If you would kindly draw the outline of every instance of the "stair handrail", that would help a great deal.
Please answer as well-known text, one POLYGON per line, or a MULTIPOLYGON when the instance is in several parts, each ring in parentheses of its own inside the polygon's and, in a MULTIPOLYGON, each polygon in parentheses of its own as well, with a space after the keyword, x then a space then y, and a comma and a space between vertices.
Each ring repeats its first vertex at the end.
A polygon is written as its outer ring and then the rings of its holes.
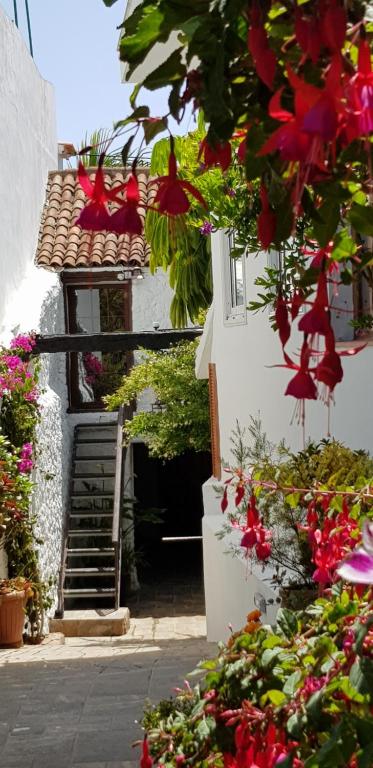
POLYGON ((119 609, 120 603, 121 562, 122 548, 122 539, 121 522, 123 503, 125 450, 123 444, 123 426, 125 418, 125 406, 121 405, 118 412, 116 443, 115 472, 112 529, 112 543, 115 550, 115 609, 119 609))

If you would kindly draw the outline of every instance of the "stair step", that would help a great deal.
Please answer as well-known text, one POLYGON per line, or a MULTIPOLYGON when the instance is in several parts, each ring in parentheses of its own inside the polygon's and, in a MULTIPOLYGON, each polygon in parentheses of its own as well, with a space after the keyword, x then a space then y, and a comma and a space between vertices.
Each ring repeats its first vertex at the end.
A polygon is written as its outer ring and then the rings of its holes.
POLYGON ((77 518, 92 518, 94 519, 98 517, 101 518, 112 518, 113 514, 112 512, 103 512, 99 510, 80 510, 74 509, 70 511, 70 518, 76 519, 77 518))
POLYGON ((78 423, 74 426, 76 430, 81 429, 103 429, 117 427, 117 422, 115 421, 108 422, 110 421, 106 422, 86 422, 78 423))
POLYGON ((105 462, 115 462, 115 458, 114 456, 100 455, 95 455, 93 456, 87 456, 79 457, 75 456, 74 458, 74 462, 90 462, 94 463, 94 462, 98 463, 105 462))
POLYGON ((80 473, 73 473, 72 479, 94 479, 98 481, 100 481, 104 480, 108 478, 112 478, 116 477, 114 472, 109 472, 111 473, 101 473, 103 474, 99 475, 96 473, 88 473, 84 474, 80 473))
POLYGON ((75 444, 77 445, 94 444, 111 443, 115 443, 116 441, 115 437, 107 438, 84 438, 80 439, 79 437, 75 439, 75 444))
POLYGON ((114 491, 112 492, 93 492, 86 491, 82 492, 75 492, 70 495, 70 499, 79 498, 113 498, 114 496, 114 491))
POLYGON ((67 556, 103 556, 114 555, 114 547, 110 548, 67 548, 67 556))
POLYGON ((83 598, 94 597, 98 598, 102 597, 115 596, 116 592, 114 588, 89 588, 85 589, 65 589, 64 592, 65 597, 72 597, 77 598, 81 597, 83 598))
POLYGON ((69 529, 68 536, 71 537, 94 536, 99 536, 106 537, 111 536, 111 528, 106 529, 98 528, 100 529, 90 528, 88 529, 69 529))
POLYGON ((115 567, 93 567, 91 568, 69 568, 65 569, 65 573, 67 577, 75 576, 77 577, 101 575, 102 576, 115 576, 115 567))

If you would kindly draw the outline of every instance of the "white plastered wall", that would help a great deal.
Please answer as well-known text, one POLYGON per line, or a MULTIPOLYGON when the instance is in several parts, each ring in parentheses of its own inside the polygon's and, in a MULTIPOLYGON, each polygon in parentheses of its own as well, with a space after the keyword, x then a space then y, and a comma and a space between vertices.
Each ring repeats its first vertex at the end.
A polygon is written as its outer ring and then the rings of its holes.
MULTIPOLYGON (((64 330, 62 295, 57 275, 35 267, 34 260, 41 214, 44 202, 48 171, 57 168, 57 145, 54 94, 52 86, 41 77, 18 30, 0 7, 0 112, 2 117, 0 127, 0 229, 1 233, 0 254, 0 343, 8 344, 13 335, 33 330, 45 333, 58 333, 64 330)), ((38 468, 34 474, 36 487, 33 498, 33 508, 38 517, 37 533, 44 542, 39 551, 42 577, 57 579, 61 555, 61 531, 66 493, 70 454, 70 436, 65 417, 66 399, 65 355, 42 355, 41 360, 41 423, 38 430, 38 468)), ((56 597, 56 587, 52 588, 52 599, 56 597)))
MULTIPOLYGON (((228 464, 232 459, 230 439, 237 420, 242 428, 249 424, 250 417, 260 415, 263 427, 271 441, 277 443, 284 439, 293 451, 303 448, 303 431, 294 417, 295 399, 283 395, 293 372, 272 366, 283 363, 281 348, 278 337, 271 328, 267 311, 254 314, 248 311, 245 324, 229 325, 224 324, 224 233, 218 232, 212 236, 214 299, 210 320, 212 327, 206 329, 197 363, 197 375, 206 376, 206 358, 216 364, 217 376, 221 455, 228 464)), ((218 541, 214 533, 222 527, 223 518, 220 508, 220 502, 214 489, 217 481, 210 479, 204 486, 204 519, 203 523, 205 583, 208 630, 208 640, 215 640, 224 635, 229 621, 236 626, 243 624, 247 610, 251 610, 255 590, 267 596, 268 581, 263 583, 260 572, 254 576, 260 580, 260 585, 247 576, 245 562, 226 554, 228 541, 218 541)), ((363 448, 373 452, 373 412, 371 399, 373 370, 373 347, 369 346, 357 356, 343 358, 344 378, 336 393, 336 405, 331 408, 331 433, 335 438, 356 449, 363 448)), ((306 403, 306 437, 317 441, 327 435, 328 414, 323 402, 306 403)), ((246 303, 256 298, 258 288, 254 284, 255 277, 262 272, 268 258, 265 253, 256 257, 250 254, 245 260, 246 284, 246 303)), ((299 333, 288 343, 289 353, 294 357, 302 341, 299 333)))

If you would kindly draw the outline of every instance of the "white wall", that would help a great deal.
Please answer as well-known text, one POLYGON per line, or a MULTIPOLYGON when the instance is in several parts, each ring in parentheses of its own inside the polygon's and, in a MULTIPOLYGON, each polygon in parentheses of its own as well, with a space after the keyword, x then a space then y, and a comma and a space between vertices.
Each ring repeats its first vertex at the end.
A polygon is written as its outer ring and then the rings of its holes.
MULTIPOLYGON (((33 330, 48 333, 64 331, 62 296, 57 275, 35 267, 34 261, 41 214, 44 202, 48 171, 57 167, 57 145, 53 86, 42 79, 17 28, 0 8, 0 165, 1 169, 0 188, 0 342, 7 345, 14 334, 33 330)), ((61 528, 67 489, 70 455, 70 432, 65 418, 66 406, 65 355, 44 355, 41 359, 41 423, 38 429, 38 467, 33 478, 37 483, 33 498, 33 508, 38 518, 37 533, 45 542, 38 550, 43 578, 57 578, 61 557, 61 528)))
MULTIPOLYGON (((293 450, 303 448, 302 430, 293 417, 296 400, 283 394, 293 373, 287 370, 270 366, 283 363, 282 352, 278 336, 270 327, 268 312, 253 313, 247 312, 246 324, 229 326, 224 324, 223 309, 223 233, 216 233, 213 237, 214 314, 211 359, 217 365, 217 374, 222 456, 228 461, 231 455, 230 436, 237 419, 241 426, 248 425, 250 416, 260 413, 265 431, 272 442, 279 442, 283 437, 293 450)), ((336 406, 331 408, 331 434, 353 448, 363 448, 373 452, 373 410, 371 404, 371 382, 373 374, 373 347, 369 347, 354 357, 343 357, 344 379, 336 390, 336 406)), ((306 403, 306 436, 318 441, 327 435, 328 414, 325 405, 320 401, 311 401, 306 403)), ((255 299, 258 290, 254 284, 255 277, 262 272, 267 260, 267 254, 261 254, 257 257, 249 255, 246 260, 246 302, 255 299)), ((294 358, 302 340, 299 333, 288 344, 289 353, 294 358)))
MULTIPOLYGON (((201 377, 206 376, 206 363, 210 361, 216 363, 217 375, 221 453, 226 462, 232 461, 230 438, 237 420, 242 428, 247 426, 251 416, 261 415, 263 427, 272 442, 278 442, 284 438, 293 450, 303 449, 302 429, 293 418, 296 401, 291 397, 285 397, 284 392, 293 372, 271 366, 283 362, 281 347, 277 335, 271 329, 267 312, 256 314, 247 311, 245 324, 229 325, 224 324, 224 235, 220 232, 213 235, 213 270, 214 300, 201 342, 197 368, 201 377)), ((256 591, 273 600, 276 596, 269 587, 270 569, 265 572, 266 582, 259 569, 248 575, 245 560, 227 553, 230 538, 220 541, 215 534, 222 528, 224 518, 220 510, 220 500, 215 491, 217 481, 211 478, 204 486, 204 512, 203 527, 204 569, 208 640, 213 641, 228 636, 227 625, 231 622, 235 629, 243 625, 247 612, 252 609, 256 591)), ((354 449, 363 448, 373 452, 373 412, 371 401, 373 370, 373 347, 369 346, 355 357, 343 358, 344 380, 337 388, 336 405, 331 410, 331 434, 354 449)), ((327 409, 323 403, 312 401, 306 404, 306 436, 318 441, 327 435, 327 409)), ((262 272, 268 257, 264 253, 256 257, 249 255, 246 260, 246 303, 256 298, 255 276, 262 272)), ((301 343, 301 335, 289 342, 289 352, 293 357, 301 343)), ((265 620, 273 621, 277 605, 268 609, 265 620)))
MULTIPOLYGON (((20 33, 0 7, 0 112, 1 116, 0 133, 0 164, 1 170, 0 193, 0 335, 4 335, 7 315, 14 302, 16 294, 34 257, 41 211, 43 205, 48 170, 57 166, 57 147, 54 96, 52 86, 41 78, 20 33)), ((32 310, 35 298, 30 290, 27 306, 23 305, 23 315, 32 310)))

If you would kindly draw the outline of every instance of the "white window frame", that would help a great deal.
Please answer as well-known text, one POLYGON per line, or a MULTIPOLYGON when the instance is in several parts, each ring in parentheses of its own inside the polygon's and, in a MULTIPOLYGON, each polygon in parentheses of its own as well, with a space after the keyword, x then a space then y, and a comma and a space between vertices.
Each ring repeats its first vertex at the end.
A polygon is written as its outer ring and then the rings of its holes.
POLYGON ((223 238, 223 301, 224 323, 226 326, 246 324, 247 320, 245 262, 246 255, 244 252, 239 259, 233 259, 231 255, 231 251, 234 244, 234 233, 226 232, 223 238), (243 297, 243 304, 235 304, 232 297, 234 290, 235 271, 233 271, 235 264, 239 261, 242 265, 243 297))

